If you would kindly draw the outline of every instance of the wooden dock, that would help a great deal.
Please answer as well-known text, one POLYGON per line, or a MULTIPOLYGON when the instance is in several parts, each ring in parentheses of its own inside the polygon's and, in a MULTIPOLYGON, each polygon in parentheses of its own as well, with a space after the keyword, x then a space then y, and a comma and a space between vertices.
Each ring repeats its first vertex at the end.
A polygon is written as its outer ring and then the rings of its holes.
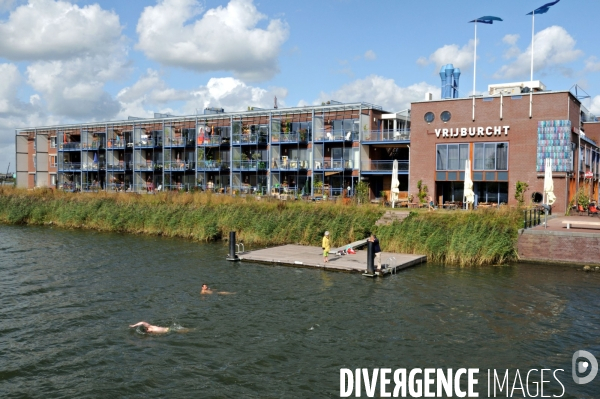
MULTIPOLYGON (((241 261, 265 263, 310 268, 317 268, 325 270, 337 271, 366 273, 367 257, 367 250, 357 251, 356 255, 337 255, 334 253, 330 253, 329 258, 329 262, 323 263, 322 249, 319 247, 296 245, 285 245, 282 246, 240 253, 238 255, 241 261)), ((422 255, 413 255, 382 252, 382 266, 385 268, 383 274, 390 274, 426 262, 426 256, 422 255)))

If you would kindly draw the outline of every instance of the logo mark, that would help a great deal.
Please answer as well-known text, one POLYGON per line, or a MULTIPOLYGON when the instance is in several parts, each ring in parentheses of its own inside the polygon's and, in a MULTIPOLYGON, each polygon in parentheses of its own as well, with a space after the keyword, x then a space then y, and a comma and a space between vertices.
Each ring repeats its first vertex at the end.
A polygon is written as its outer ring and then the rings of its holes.
POLYGON ((573 354, 572 361, 572 376, 575 383, 580 385, 587 384, 593 380, 596 376, 598 372, 598 363, 594 355, 587 351, 583 350, 578 350, 573 354), (588 376, 583 377, 579 377, 577 373, 582 374, 586 372, 591 365, 588 376), (585 358, 587 361, 576 361, 580 358, 585 358))

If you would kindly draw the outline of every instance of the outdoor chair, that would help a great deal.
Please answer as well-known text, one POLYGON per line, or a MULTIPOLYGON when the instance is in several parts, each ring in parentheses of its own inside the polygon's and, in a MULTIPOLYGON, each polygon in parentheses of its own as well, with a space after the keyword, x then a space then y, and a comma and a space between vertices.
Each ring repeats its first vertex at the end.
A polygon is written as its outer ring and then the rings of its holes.
POLYGON ((588 215, 592 216, 594 215, 598 216, 600 213, 595 204, 590 204, 588 208, 588 215))
POLYGON ((587 212, 581 204, 580 204, 578 205, 577 206, 577 211, 578 215, 580 215, 581 216, 586 214, 587 212))

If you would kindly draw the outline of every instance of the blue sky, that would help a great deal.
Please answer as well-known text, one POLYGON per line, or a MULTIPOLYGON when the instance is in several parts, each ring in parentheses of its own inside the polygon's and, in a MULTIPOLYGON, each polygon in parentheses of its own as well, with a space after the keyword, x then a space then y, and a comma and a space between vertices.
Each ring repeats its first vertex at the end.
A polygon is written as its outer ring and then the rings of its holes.
MULTIPOLYGON (((528 80, 531 37, 531 17, 524 14, 544 4, 545 0, 500 1, 478 0, 444 1, 440 0, 400 1, 308 0, 296 2, 238 0, 224 1, 209 0, 111 1, 0 0, 0 171, 5 171, 9 161, 14 171, 14 128, 149 116, 158 111, 188 116, 207 106, 220 106, 229 111, 243 110, 248 106, 271 107, 276 94, 280 107, 319 103, 326 100, 373 102, 392 112, 408 108, 411 101, 421 101, 429 90, 439 97, 440 80, 438 74, 441 65, 452 63, 461 69, 460 96, 472 94, 474 27, 467 21, 486 15, 498 16, 505 21, 478 27, 477 93, 485 92, 488 84, 528 80)), ((535 80, 542 80, 550 90, 568 90, 576 83, 592 96, 583 105, 600 115, 600 54, 596 27, 600 1, 562 0, 547 13, 535 17, 535 80)))

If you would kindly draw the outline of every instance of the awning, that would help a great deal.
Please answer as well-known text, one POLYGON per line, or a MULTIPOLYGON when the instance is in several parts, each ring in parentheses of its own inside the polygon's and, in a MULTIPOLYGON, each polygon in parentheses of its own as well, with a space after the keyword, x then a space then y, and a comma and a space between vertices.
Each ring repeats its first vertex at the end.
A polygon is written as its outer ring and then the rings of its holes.
POLYGON ((339 174, 342 172, 338 171, 335 171, 331 172, 325 172, 325 176, 329 176, 337 174, 339 174))

